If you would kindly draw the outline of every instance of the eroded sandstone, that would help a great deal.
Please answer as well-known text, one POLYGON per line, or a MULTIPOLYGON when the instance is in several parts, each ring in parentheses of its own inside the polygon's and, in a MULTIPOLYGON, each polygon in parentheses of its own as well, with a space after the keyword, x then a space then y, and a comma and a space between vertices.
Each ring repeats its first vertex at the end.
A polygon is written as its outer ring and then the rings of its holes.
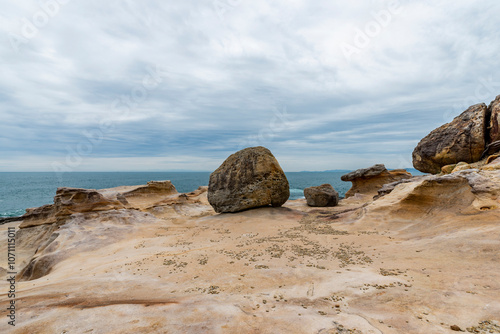
MULTIPOLYGON (((500 332, 500 273, 497 268, 500 243, 500 158, 482 167, 458 172, 444 176, 426 176, 400 180, 391 186, 392 190, 377 200, 358 194, 339 201, 338 206, 317 208, 309 207, 305 200, 288 201, 281 207, 267 207, 226 215, 217 215, 208 202, 206 187, 184 194, 132 196, 128 208, 73 213, 66 219, 55 224, 32 226, 18 230, 18 251, 23 257, 17 284, 19 318, 15 329, 0 321, 0 331, 18 334, 39 333, 202 333, 447 333, 454 326, 483 334, 500 332)), ((0 297, 0 316, 5 317, 9 300, 4 292, 0 297)), ((0 252, 6 252, 5 234, 0 235, 0 252)), ((122 188, 101 192, 105 197, 111 194, 124 193, 122 188)), ((10 222, 1 228, 19 227, 20 222, 10 222)), ((5 270, 6 260, 1 258, 0 267, 5 270)))
POLYGON ((379 190, 386 184, 410 178, 413 176, 405 170, 396 170, 388 171, 384 164, 378 164, 371 167, 357 170, 342 176, 341 180, 346 182, 348 181, 352 182, 352 187, 345 195, 346 198, 359 194, 366 195, 372 197, 377 195, 379 190))

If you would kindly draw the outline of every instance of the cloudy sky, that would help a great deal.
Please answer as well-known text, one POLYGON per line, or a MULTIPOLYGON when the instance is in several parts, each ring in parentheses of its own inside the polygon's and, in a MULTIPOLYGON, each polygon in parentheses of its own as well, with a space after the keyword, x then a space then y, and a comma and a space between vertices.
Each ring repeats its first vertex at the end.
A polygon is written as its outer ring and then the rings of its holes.
POLYGON ((489 102, 500 93, 500 2, 496 0, 402 1, 278 0, 132 1, 62 0, 18 1, 0 0, 1 61, 0 90, 0 171, 130 171, 213 170, 230 154, 243 147, 261 145, 270 148, 286 171, 352 169, 382 163, 391 168, 411 167, 411 151, 422 137, 475 103, 489 102))

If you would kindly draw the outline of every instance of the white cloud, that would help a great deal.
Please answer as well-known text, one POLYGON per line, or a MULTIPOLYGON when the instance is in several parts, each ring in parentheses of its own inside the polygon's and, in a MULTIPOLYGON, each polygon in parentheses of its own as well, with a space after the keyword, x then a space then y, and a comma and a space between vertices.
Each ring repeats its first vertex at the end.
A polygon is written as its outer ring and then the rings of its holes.
POLYGON ((36 24, 43 10, 40 4, 53 3, 57 0, 2 2, 0 30, 4 36, 0 51, 4 66, 0 82, 0 152, 3 158, 0 170, 50 170, 51 163, 65 161, 70 149, 87 142, 86 133, 99 130, 103 119, 113 126, 73 170, 133 170, 204 169, 211 170, 229 154, 247 142, 270 147, 289 170, 315 170, 362 167, 377 162, 396 165, 409 160, 414 144, 431 130, 459 113, 456 105, 491 101, 500 91, 500 83, 493 82, 479 98, 475 92, 500 64, 499 5, 496 1, 400 1, 399 10, 391 12, 391 1, 269 1, 265 0, 164 2, 150 1, 70 1, 52 13, 46 23, 39 24, 35 36, 26 36, 16 53, 11 44, 12 36, 21 36, 27 29, 26 20, 36 24), (150 67, 159 67, 162 81, 140 98, 133 95, 139 92, 150 67), (341 47, 345 43, 360 50, 347 60, 341 47), (276 108, 287 107, 287 122, 276 120, 276 108), (114 101, 127 98, 134 103, 114 109, 114 101), (357 44, 360 31, 369 37, 364 45, 357 44))

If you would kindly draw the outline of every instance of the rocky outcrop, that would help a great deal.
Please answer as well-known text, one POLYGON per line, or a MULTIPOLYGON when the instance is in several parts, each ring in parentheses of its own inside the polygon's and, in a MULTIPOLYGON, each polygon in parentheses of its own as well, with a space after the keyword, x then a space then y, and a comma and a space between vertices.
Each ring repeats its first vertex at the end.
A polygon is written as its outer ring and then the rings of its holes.
POLYGON ((289 183, 277 160, 268 149, 261 147, 253 147, 244 149, 233 154, 225 160, 221 166, 210 175, 208 194, 208 200, 216 212, 221 213, 242 211, 248 209, 270 205, 278 207, 284 204, 289 198, 289 183))
POLYGON ((412 178, 402 179, 398 181, 392 182, 384 185, 378 190, 378 194, 373 198, 375 200, 386 195, 390 193, 394 190, 396 186, 400 184, 414 182, 419 179, 423 177, 424 176, 413 176, 412 178))
POLYGON ((124 197, 126 198, 134 196, 143 196, 153 194, 169 195, 178 193, 174 185, 168 180, 164 181, 149 181, 146 185, 142 186, 138 186, 134 189, 124 192, 123 193, 124 197))
POLYGON ((416 169, 422 172, 435 174, 440 172, 442 166, 464 162, 471 163, 480 160, 485 148, 486 142, 486 131, 488 109, 485 104, 477 104, 469 108, 451 122, 444 125, 434 130, 428 135, 421 140, 413 152, 413 164, 416 169))
POLYGON ((329 184, 323 184, 323 185, 305 188, 304 191, 304 195, 306 199, 308 205, 314 207, 327 207, 336 206, 339 201, 339 195, 337 191, 329 184))
POLYGON ((381 219, 386 222, 390 221, 399 224, 404 221, 420 222, 415 231, 431 224, 466 224, 464 226, 473 221, 495 221, 499 218, 500 200, 500 158, 498 164, 494 161, 480 168, 460 170, 460 169, 448 175, 436 175, 415 177, 408 180, 384 186, 380 191, 381 198, 367 206, 364 219, 375 221, 381 219))
POLYGON ((405 170, 396 170, 388 171, 384 164, 377 164, 371 167, 357 170, 342 176, 341 181, 348 181, 352 182, 352 188, 346 193, 345 197, 348 198, 356 194, 360 194, 372 196, 372 197, 377 195, 379 189, 383 187, 386 184, 404 179, 408 179, 413 176, 405 170))
MULTIPOLYGON (((365 195, 341 201, 338 206, 320 209, 307 207, 303 199, 287 202, 283 208, 264 207, 235 215, 216 215, 206 198, 206 187, 186 194, 135 196, 129 198, 134 208, 73 214, 61 224, 42 225, 16 230, 16 268, 18 272, 16 290, 16 306, 21 306, 22 316, 15 326, 15 333, 105 333, 111 328, 117 333, 171 333, 256 333, 426 333, 446 332, 452 324, 473 332, 481 332, 480 328, 498 329, 500 272, 497 267, 500 235, 500 174, 498 157, 481 168, 457 172, 446 176, 425 176, 404 180, 392 186, 392 191, 375 201, 365 195)), ((12 300, 4 292, 0 297, 0 307, 5 315, 12 300)), ((385 169, 375 167, 372 171, 358 172, 357 176, 378 177, 385 169)), ((8 254, 7 233, 0 233, 0 253, 8 254)), ((7 256, 0 258, 0 273, 7 275, 7 256)), ((6 321, 0 323, 0 333, 13 331, 6 321)), ((18 223, 7 224, 16 229, 18 223)))
POLYGON ((478 104, 470 107, 451 122, 440 127, 432 131, 431 133, 421 140, 413 152, 413 163, 414 167, 422 172, 436 174, 440 172, 447 174, 451 173, 458 163, 466 163, 470 164, 477 163, 500 151, 500 94, 487 108, 485 104, 478 104))
MULTIPOLYGON (((500 140, 500 96, 499 94, 494 101, 492 101, 489 107, 490 119, 488 128, 489 136, 489 142, 492 143, 500 140)), ((489 154, 491 154, 496 152, 492 152, 489 154)))
POLYGON ((27 209, 26 214, 22 216, 23 222, 19 227, 22 228, 43 224, 50 224, 55 223, 64 219, 75 213, 79 213, 95 211, 104 211, 117 209, 121 209, 125 207, 123 203, 117 200, 111 200, 106 198, 96 190, 63 187, 57 189, 54 199, 54 204, 31 209, 27 209))
POLYGON ((140 229, 140 225, 131 225, 131 221, 146 223, 157 220, 152 215, 134 210, 115 210, 104 212, 94 212, 78 213, 70 217, 67 222, 58 228, 54 225, 44 225, 21 229, 18 235, 21 245, 26 245, 29 239, 37 245, 35 253, 23 269, 18 274, 18 281, 25 281, 37 279, 50 273, 54 266, 66 259, 77 254, 98 250, 108 245, 131 236, 140 229), (34 232, 38 232, 38 239, 33 239, 34 232))

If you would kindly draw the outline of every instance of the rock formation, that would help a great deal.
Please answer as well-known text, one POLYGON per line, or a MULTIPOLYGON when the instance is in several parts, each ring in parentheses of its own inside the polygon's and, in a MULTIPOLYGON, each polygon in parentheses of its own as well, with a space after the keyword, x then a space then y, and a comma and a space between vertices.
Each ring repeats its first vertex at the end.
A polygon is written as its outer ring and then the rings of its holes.
POLYGON ((478 162, 499 151, 500 151, 500 95, 493 100, 488 107, 484 104, 478 104, 470 107, 451 122, 444 125, 432 131, 431 133, 421 140, 413 152, 413 164, 416 169, 422 172, 436 174, 440 172, 449 173, 454 169, 450 166, 460 163, 466 163, 470 164, 478 162))
POLYGON ((225 160, 221 166, 210 175, 208 194, 208 200, 217 213, 234 212, 242 211, 248 209, 270 205, 278 207, 284 204, 289 198, 289 184, 285 175, 278 162, 269 150, 263 147, 254 147, 244 149, 233 154, 225 160))
POLYGON ((500 95, 498 96, 497 96, 495 100, 491 102, 490 107, 489 105, 490 119, 488 128, 489 136, 489 143, 492 143, 500 140, 500 95))
POLYGON ((411 178, 413 176, 405 170, 396 170, 388 171, 383 164, 377 164, 371 167, 357 170, 342 176, 341 181, 352 181, 352 188, 346 193, 345 197, 348 198, 358 193, 371 196, 372 197, 377 195, 379 189, 383 187, 386 184, 405 179, 411 178))
POLYGON ((143 198, 147 197, 146 202, 150 202, 154 199, 159 201, 169 196, 178 193, 170 181, 150 181, 147 185, 131 186, 124 186, 110 189, 94 190, 62 187, 64 188, 58 188, 54 200, 54 204, 41 206, 42 207, 27 209, 25 214, 21 217, 23 221, 21 228, 43 224, 50 224, 62 221, 66 219, 73 214, 78 213, 101 211, 115 210, 139 206, 144 202, 143 198))
POLYGON ((487 112, 488 109, 485 104, 479 104, 470 107, 464 112, 450 123, 448 123, 434 130, 428 135, 421 140, 413 152, 413 164, 416 169, 422 172, 435 174, 440 172, 442 166, 464 162, 470 163, 478 161, 481 157, 486 144, 485 136, 487 112))
POLYGON ((485 150, 482 156, 482 158, 486 158, 487 156, 495 154, 500 152, 500 140, 497 140, 487 145, 485 150))
POLYGON ((308 205, 314 207, 327 207, 336 206, 339 201, 339 195, 337 191, 329 184, 323 184, 323 185, 311 187, 304 189, 304 195, 306 199, 308 205))
MULTIPOLYGON (((97 205, 89 212, 76 212, 89 209, 90 194, 67 197, 74 213, 55 223, 19 228, 19 222, 7 222, 2 228, 16 229, 16 304, 20 313, 14 330, 4 321, 0 322, 0 332, 27 333, 180 333, 418 333, 448 333, 453 326, 473 333, 500 333, 500 272, 497 265, 500 246, 500 158, 496 157, 482 167, 442 176, 424 176, 405 179, 383 187, 388 191, 376 201, 368 196, 355 196, 341 200, 336 207, 311 208, 304 199, 286 202, 282 208, 265 207, 228 215, 217 215, 208 202, 206 186, 187 194, 159 195, 153 191, 127 197, 126 192, 146 186, 121 187, 96 191, 105 199, 118 202, 117 197, 128 200, 127 208, 100 211, 104 206, 97 205), (76 204, 79 196, 85 197, 80 211, 76 204)), ((353 173, 359 177, 376 178, 385 173, 384 167, 353 173)), ((0 295, 0 316, 6 318, 10 301, 6 292, 0 295)), ((0 233, 0 253, 7 254, 7 233, 0 233)), ((7 256, 0 257, 0 274, 7 275, 7 256)), ((33 209, 41 215, 48 208, 33 209)))
POLYGON ((112 200, 105 198, 102 194, 95 190, 62 187, 64 188, 58 188, 54 200, 54 204, 31 209, 27 209, 26 214, 22 216, 23 222, 21 228, 42 224, 51 224, 63 220, 73 214, 94 211, 104 211, 125 208, 124 204, 116 200, 112 200))
MULTIPOLYGON (((496 216, 500 211, 500 166, 495 166, 494 160, 492 163, 483 167, 479 170, 460 170, 448 175, 434 175, 415 178, 394 184, 390 192, 366 208, 366 215, 375 220, 375 212, 380 213, 380 220, 384 214, 385 220, 402 220, 416 222, 424 221, 427 223, 441 223, 445 219, 452 223, 454 219, 469 220, 475 215, 490 211, 496 216)), ((387 184, 385 188, 391 188, 387 184)))

